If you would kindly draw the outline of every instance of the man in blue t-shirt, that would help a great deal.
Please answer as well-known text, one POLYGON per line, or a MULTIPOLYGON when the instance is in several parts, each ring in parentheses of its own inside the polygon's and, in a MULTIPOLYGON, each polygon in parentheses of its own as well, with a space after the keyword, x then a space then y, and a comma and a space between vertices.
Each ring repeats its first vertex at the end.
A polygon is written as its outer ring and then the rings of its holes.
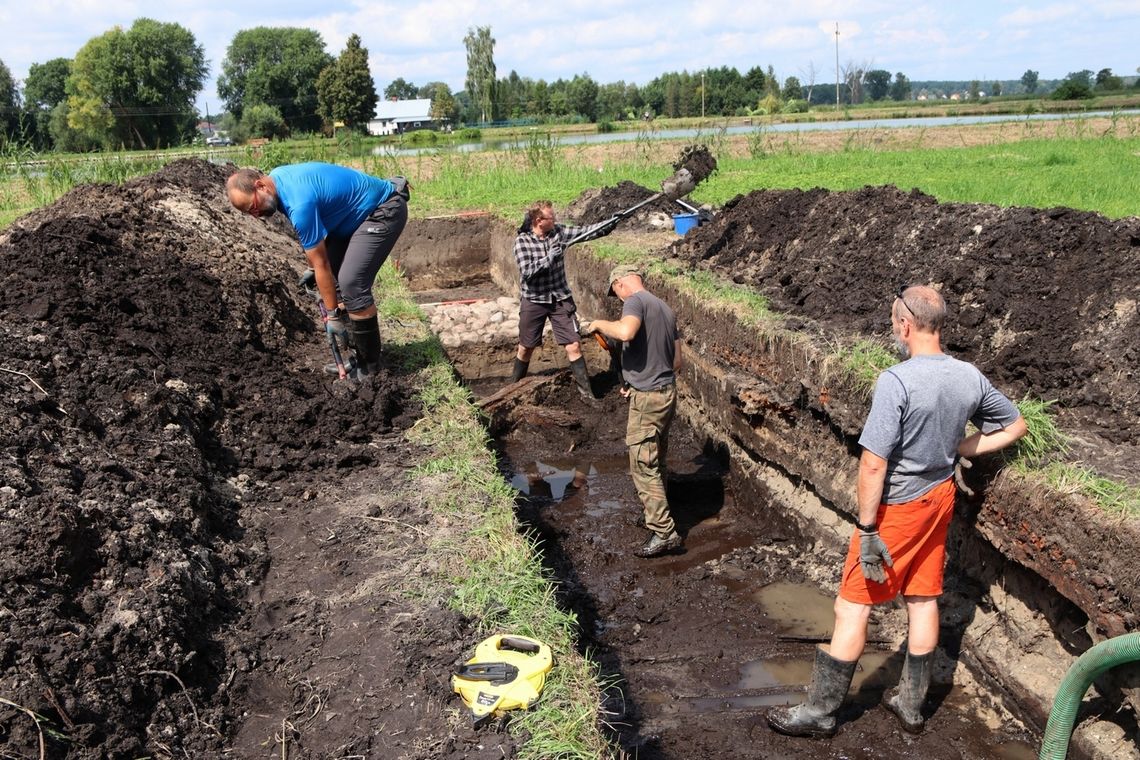
POLYGON ((807 700, 800 705, 770 709, 766 720, 775 731, 792 736, 829 737, 836 733, 836 713, 843 702, 864 647, 871 608, 902 595, 908 615, 907 651, 899 687, 883 703, 909 733, 921 732, 925 721, 923 710, 939 635, 938 600, 942 592, 946 537, 956 498, 955 465, 959 458, 987 454, 1013 444, 1028 431, 1017 407, 970 364, 943 354, 940 339, 947 308, 942 295, 929 286, 912 286, 899 291, 891 306, 892 330, 898 347, 908 358, 882 372, 876 382, 870 411, 858 442, 862 447, 856 487, 858 519, 850 540, 835 608, 835 622, 829 647, 818 647, 807 700), (967 437, 967 422, 978 429, 967 437))
POLYGON ((333 339, 355 346, 356 361, 351 370, 354 376, 375 374, 380 368, 381 339, 372 288, 378 271, 391 252, 406 223, 409 192, 404 178, 380 179, 347 167, 324 163, 314 162, 277 167, 267 175, 255 169, 241 169, 229 177, 225 189, 234 208, 257 217, 268 217, 280 210, 288 217, 296 231, 313 273, 324 309, 326 330, 333 339))

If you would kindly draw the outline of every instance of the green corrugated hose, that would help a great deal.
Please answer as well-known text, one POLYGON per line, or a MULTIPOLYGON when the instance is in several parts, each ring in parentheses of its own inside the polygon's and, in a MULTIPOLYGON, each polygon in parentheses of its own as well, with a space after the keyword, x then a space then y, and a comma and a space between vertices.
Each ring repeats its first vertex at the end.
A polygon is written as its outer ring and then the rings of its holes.
POLYGON ((1133 632, 1104 641, 1094 646, 1078 658, 1070 668, 1060 685, 1048 720, 1038 760, 1065 760, 1077 711, 1089 686, 1099 676, 1116 666, 1140 660, 1140 632, 1133 632))

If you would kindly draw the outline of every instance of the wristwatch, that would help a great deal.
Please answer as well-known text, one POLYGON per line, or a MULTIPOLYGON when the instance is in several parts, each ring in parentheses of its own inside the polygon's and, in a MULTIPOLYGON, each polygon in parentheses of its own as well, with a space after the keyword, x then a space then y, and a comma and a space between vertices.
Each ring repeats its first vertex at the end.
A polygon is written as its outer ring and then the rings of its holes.
POLYGON ((859 531, 866 533, 870 533, 877 532, 878 530, 877 526, 873 523, 869 525, 865 525, 857 521, 856 522, 856 526, 859 531))

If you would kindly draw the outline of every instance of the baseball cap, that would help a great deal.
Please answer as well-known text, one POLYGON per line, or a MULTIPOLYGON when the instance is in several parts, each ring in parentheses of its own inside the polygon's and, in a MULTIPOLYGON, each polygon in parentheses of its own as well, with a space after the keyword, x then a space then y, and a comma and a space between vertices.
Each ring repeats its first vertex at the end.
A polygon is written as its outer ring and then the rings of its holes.
POLYGON ((629 264, 621 264, 612 268, 608 277, 609 287, 608 295, 615 295, 613 288, 613 283, 617 280, 628 275, 635 274, 640 276, 640 272, 637 266, 629 264))

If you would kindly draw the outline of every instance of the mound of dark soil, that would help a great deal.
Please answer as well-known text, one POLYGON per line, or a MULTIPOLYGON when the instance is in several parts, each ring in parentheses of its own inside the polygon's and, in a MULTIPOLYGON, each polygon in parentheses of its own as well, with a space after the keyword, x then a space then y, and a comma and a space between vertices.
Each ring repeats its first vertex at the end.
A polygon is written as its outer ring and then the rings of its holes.
MULTIPOLYGON (((633 207, 654 195, 654 191, 628 180, 623 180, 615 186, 586 190, 566 208, 566 216, 583 225, 593 224, 610 218, 616 214, 633 207)), ((651 212, 678 213, 678 207, 666 198, 663 197, 638 209, 630 218, 634 223, 639 222, 643 223, 651 212)))
MULTIPOLYGON (((373 436, 407 425, 415 411, 405 379, 385 373, 360 386, 330 382, 318 370, 324 352, 314 309, 293 287, 302 256, 281 225, 268 227, 233 211, 221 193, 228 169, 191 159, 121 186, 90 185, 77 188, 50 206, 18 221, 0 240, 0 344, 0 517, 0 696, 46 718, 58 733, 48 736, 49 757, 212 756, 221 751, 222 737, 242 712, 224 693, 234 673, 258 661, 258 640, 226 630, 245 614, 247 589, 266 572, 267 547, 250 509, 293 501, 314 481, 376 462, 373 436)), ((0 704, 0 755, 24 757, 38 744, 38 729, 26 712, 0 704)))
POLYGON ((940 202, 919 192, 904 193, 893 187, 868 187, 858 191, 758 191, 733 199, 713 221, 672 244, 672 253, 699 268, 716 271, 767 296, 777 311, 809 317, 836 331, 889 336, 889 304, 899 284, 931 283, 943 293, 950 311, 943 342, 952 354, 976 364, 1007 391, 1056 401, 1079 424, 1111 444, 1140 444, 1140 395, 1136 391, 1140 351, 1140 281, 1136 269, 1140 232, 1136 219, 1114 221, 1097 214, 1062 208, 1043 210, 940 202))

